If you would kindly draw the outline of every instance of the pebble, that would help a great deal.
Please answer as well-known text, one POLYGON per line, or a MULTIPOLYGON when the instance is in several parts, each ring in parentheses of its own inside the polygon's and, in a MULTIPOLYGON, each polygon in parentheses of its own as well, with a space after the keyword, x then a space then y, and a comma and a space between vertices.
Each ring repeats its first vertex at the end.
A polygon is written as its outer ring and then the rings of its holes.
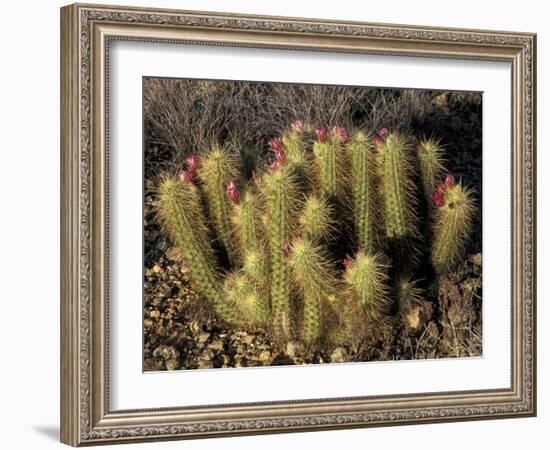
POLYGON ((213 350, 221 350, 225 347, 224 346, 223 342, 218 340, 219 341, 213 341, 213 342, 209 344, 208 348, 212 349, 213 350))
POLYGON ((332 352, 331 357, 331 362, 334 363, 339 363, 346 362, 349 360, 349 356, 347 351, 346 349, 342 347, 338 347, 332 352))
POLYGON ((179 360, 175 359, 171 359, 166 362, 166 369, 170 371, 171 370, 177 370, 181 367, 180 366, 179 360))
POLYGON ((198 367, 200 369, 209 369, 213 368, 213 361, 209 360, 201 360, 200 362, 199 360, 198 367))

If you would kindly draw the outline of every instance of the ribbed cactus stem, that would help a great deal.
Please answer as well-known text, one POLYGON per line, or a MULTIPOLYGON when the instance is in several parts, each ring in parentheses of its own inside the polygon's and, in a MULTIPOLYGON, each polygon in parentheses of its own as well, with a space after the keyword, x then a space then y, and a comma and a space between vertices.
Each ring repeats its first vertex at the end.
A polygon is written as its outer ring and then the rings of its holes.
POLYGON ((199 174, 203 184, 215 230, 227 252, 231 263, 236 259, 236 247, 232 238, 231 217, 231 202, 227 194, 227 187, 228 183, 236 178, 237 174, 237 170, 235 162, 230 156, 228 152, 220 147, 216 146, 203 155, 199 174))
POLYGON ((303 313, 302 338, 307 345, 317 342, 320 338, 323 325, 322 308, 322 301, 328 298, 336 288, 337 282, 329 263, 319 246, 316 246, 309 238, 301 238, 293 241, 290 253, 290 263, 294 280, 303 296, 303 313))
POLYGON ((239 250, 242 258, 249 251, 258 248, 260 244, 259 233, 259 215, 256 195, 248 190, 243 194, 239 203, 234 206, 232 217, 234 228, 238 238, 239 250))
POLYGON ((405 139, 397 134, 390 134, 386 139, 380 151, 382 192, 384 204, 385 222, 385 233, 388 238, 401 239, 414 234, 414 217, 413 213, 414 199, 413 186, 411 181, 409 157, 405 139))
POLYGON ((338 138, 330 137, 322 141, 315 141, 313 148, 317 173, 317 179, 318 187, 321 193, 330 196, 336 197, 343 191, 343 161, 344 157, 342 140, 338 138))
POLYGON ((262 186, 265 197, 266 213, 266 224, 271 265, 271 303, 274 329, 280 338, 286 338, 290 336, 291 324, 291 306, 290 271, 287 258, 284 253, 284 249, 290 238, 291 224, 296 197, 294 182, 291 171, 285 167, 281 167, 276 170, 265 175, 262 186))
POLYGON ((332 215, 333 211, 330 205, 324 197, 320 197, 315 194, 309 194, 304 202, 303 209, 298 219, 302 230, 305 234, 307 236, 315 238, 326 238, 334 228, 334 222, 332 215))
POLYGON ((461 183, 459 183, 448 186, 442 195, 443 202, 436 208, 434 218, 434 236, 432 245, 431 256, 433 266, 436 272, 441 272, 449 268, 456 263, 461 256, 464 250, 466 242, 470 235, 474 213, 475 209, 471 191, 464 188, 461 183))
POLYGON ((221 318, 229 322, 237 323, 237 316, 227 303, 223 292, 221 278, 216 269, 214 253, 209 243, 210 241, 200 203, 200 194, 194 185, 183 183, 169 176, 162 180, 159 187, 159 210, 163 225, 183 257, 192 275, 193 281, 197 289, 210 303, 221 318))
POLYGON ((361 307, 369 319, 377 319, 381 311, 387 302, 387 267, 381 260, 381 256, 378 254, 371 255, 363 252, 359 252, 354 259, 347 262, 347 266, 345 274, 345 280, 350 288, 352 296, 361 307))
POLYGON ((397 280, 396 287, 398 315, 405 316, 411 312, 412 307, 419 304, 422 299, 422 289, 418 287, 417 282, 408 277, 402 277, 397 280))
POLYGON ((417 148, 417 155, 419 166, 423 192, 426 200, 431 203, 430 200, 435 188, 438 179, 443 171, 442 150, 438 143, 431 139, 426 140, 421 140, 417 148))
POLYGON ((349 151, 351 155, 351 189, 354 221, 358 240, 359 247, 368 253, 374 251, 376 237, 375 230, 376 195, 374 182, 375 170, 373 149, 366 135, 361 132, 357 132, 353 137, 349 145, 349 151))
POLYGON ((310 164, 310 159, 306 147, 303 130, 302 130, 292 128, 286 131, 282 136, 282 145, 286 155, 287 163, 292 169, 296 169, 303 172, 303 176, 309 176, 310 164))

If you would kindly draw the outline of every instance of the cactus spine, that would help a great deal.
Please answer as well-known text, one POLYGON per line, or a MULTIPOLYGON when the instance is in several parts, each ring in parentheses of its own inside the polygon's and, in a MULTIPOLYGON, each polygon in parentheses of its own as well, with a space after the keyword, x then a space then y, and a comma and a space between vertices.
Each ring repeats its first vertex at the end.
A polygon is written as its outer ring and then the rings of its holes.
POLYGON ((164 227, 178 247, 184 259, 192 271, 193 280, 198 290, 211 304, 220 317, 229 322, 236 322, 236 314, 229 306, 225 300, 222 288, 222 281, 216 270, 215 259, 213 251, 209 244, 208 230, 205 225, 200 202, 200 194, 195 186, 190 183, 183 183, 170 176, 166 176, 159 185, 159 211, 164 227))
POLYGON ((228 152, 219 146, 215 146, 203 156, 201 167, 199 174, 202 181, 208 202, 210 213, 216 233, 227 252, 230 261, 236 260, 236 249, 232 238, 231 217, 231 203, 226 191, 228 183, 237 177, 237 171, 236 164, 230 156, 228 152))
POLYGON ((365 252, 369 253, 374 251, 375 238, 375 201, 376 197, 374 183, 374 178, 375 174, 372 148, 369 141, 364 133, 358 132, 353 137, 349 146, 349 150, 351 154, 352 178, 351 187, 354 221, 358 240, 358 244, 365 252))
POLYGON ((309 237, 325 238, 329 236, 333 228, 334 224, 332 217, 332 208, 324 197, 321 198, 314 194, 310 194, 306 199, 301 213, 298 220, 304 234, 309 237))
POLYGON ((386 286, 387 274, 387 266, 382 261, 382 257, 378 254, 370 255, 363 252, 359 252, 354 259, 347 261, 347 266, 345 274, 345 280, 351 291, 352 296, 365 313, 366 317, 372 320, 376 320, 387 303, 387 290, 386 286))
POLYGON ((331 292, 334 292, 337 284, 336 278, 331 269, 329 261, 324 255, 320 247, 307 238, 298 238, 293 242, 289 258, 294 280, 303 296, 303 313, 302 338, 306 344, 312 344, 320 339, 323 323, 322 301, 329 297, 331 292))
POLYGON ((464 188, 461 183, 454 183, 454 178, 451 176, 447 176, 447 180, 441 187, 442 193, 438 191, 434 196, 434 200, 437 194, 441 194, 442 202, 435 205, 437 206, 434 216, 434 236, 432 245, 431 256, 432 263, 436 272, 441 272, 449 268, 456 263, 464 250, 465 245, 471 231, 474 212, 474 205, 471 191, 464 188), (445 189, 443 192, 443 185, 445 189))
POLYGON ((442 160, 442 150, 438 143, 433 140, 430 139, 426 140, 421 140, 417 149, 417 155, 419 166, 423 192, 426 200, 431 203, 430 200, 436 185, 436 181, 444 170, 442 160))
POLYGON ((412 210, 414 203, 413 185, 411 180, 409 156, 405 139, 400 134, 390 134, 385 141, 379 154, 381 161, 382 194, 384 203, 385 221, 385 233, 387 238, 403 239, 414 234, 414 217, 412 210))
POLYGON ((249 250, 258 249, 260 244, 259 233, 259 219, 256 195, 249 190, 246 190, 240 201, 234 205, 232 217, 232 221, 239 243, 239 251, 242 258, 249 250))
POLYGON ((225 281, 224 287, 229 303, 234 306, 236 310, 240 313, 239 319, 243 323, 251 325, 258 325, 264 323, 268 317, 268 311, 262 298, 263 293, 257 290, 254 285, 245 273, 240 273, 233 274, 229 274, 225 281))
POLYGON ((343 147, 343 141, 339 138, 332 135, 319 138, 314 144, 313 149, 315 159, 315 163, 317 171, 317 181, 319 189, 322 194, 333 197, 338 197, 344 189, 343 183, 344 177, 342 177, 344 156, 343 147))
POLYGON ((267 216, 266 225, 268 234, 271 268, 271 304, 275 331, 280 338, 290 337, 291 322, 291 307, 290 272, 285 250, 290 239, 291 223, 293 216, 293 210, 296 199, 295 184, 292 174, 287 167, 281 167, 276 170, 265 175, 262 186, 265 197, 267 216))

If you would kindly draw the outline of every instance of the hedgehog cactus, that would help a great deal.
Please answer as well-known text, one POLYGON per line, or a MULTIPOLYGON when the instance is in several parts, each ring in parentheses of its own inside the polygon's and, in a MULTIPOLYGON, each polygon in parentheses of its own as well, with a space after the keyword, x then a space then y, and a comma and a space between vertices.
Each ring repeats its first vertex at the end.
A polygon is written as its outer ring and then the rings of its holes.
POLYGON ((267 216, 267 229, 271 266, 271 304, 275 331, 281 337, 289 337, 291 326, 291 304, 290 273, 287 255, 296 198, 295 180, 291 172, 285 167, 281 167, 276 170, 265 175, 263 182, 263 193, 265 197, 267 216))
POLYGON ((319 340, 323 324, 322 304, 324 299, 327 299, 337 286, 337 280, 330 266, 330 262, 323 253, 322 249, 307 238, 299 238, 292 243, 289 258, 294 280, 303 296, 303 317, 302 336, 305 344, 311 344, 319 340))
POLYGON ((229 274, 226 278, 224 288, 229 304, 233 306, 234 310, 238 311, 240 322, 251 325, 260 325, 268 319, 268 311, 262 298, 263 292, 257 290, 245 273, 238 273, 236 274, 229 274))
POLYGON ((352 138, 349 146, 349 150, 351 154, 351 188, 354 222, 356 226, 356 230, 359 247, 368 252, 373 252, 376 238, 375 225, 376 221, 375 217, 376 211, 375 172, 373 156, 373 150, 367 136, 361 132, 357 132, 352 138))
POLYGON ((437 186, 437 190, 433 195, 433 201, 436 208, 434 215, 434 238, 431 251, 431 260, 436 272, 441 272, 449 268, 457 262, 463 252, 472 227, 473 217, 475 210, 471 191, 463 187, 461 183, 457 183, 452 175, 447 175, 444 181, 437 186))
POLYGON ((329 134, 324 128, 318 128, 316 132, 317 139, 314 143, 313 147, 313 151, 315 158, 315 165, 317 169, 317 182, 320 192, 331 197, 338 197, 342 192, 344 188, 344 151, 343 146, 344 142, 339 133, 334 132, 329 134))
POLYGON ((379 151, 382 192, 385 217, 385 233, 387 238, 402 239, 414 235, 416 222, 414 212, 415 201, 414 194, 414 186, 411 179, 411 167, 410 156, 405 138, 398 134, 389 134, 386 138, 379 151))
POLYGON ((422 140, 418 143, 417 150, 418 165, 419 167, 422 185, 422 189, 426 200, 429 202, 436 184, 436 181, 444 170, 442 159, 442 150, 438 142, 431 139, 426 140, 422 140))
POLYGON ((305 200, 302 211, 299 217, 299 223, 304 234, 309 237, 325 238, 329 236, 334 226, 334 222, 332 218, 332 208, 324 197, 319 197, 314 194, 310 194, 305 200))
POLYGON ((231 217, 235 232, 237 236, 239 245, 239 251, 242 260, 248 251, 258 249, 261 243, 260 236, 260 226, 258 200, 254 194, 250 190, 246 190, 242 196, 240 194, 235 184, 231 181, 228 185, 227 194, 234 205, 231 217))
MULTIPOLYGON (((232 182, 237 177, 238 173, 235 162, 226 150, 218 146, 216 146, 206 153, 202 159, 199 175, 202 182, 207 199, 211 217, 213 222, 216 233, 226 250, 230 261, 234 260, 236 256, 236 248, 232 238, 231 215, 231 196, 227 193, 228 184, 232 182)), ((235 189, 232 194, 235 196, 235 189)))
POLYGON ((200 197, 197 187, 188 181, 181 182, 169 177, 165 177, 160 184, 159 189, 160 208, 159 212, 166 232, 178 246, 188 266, 192 268, 194 283, 197 289, 211 304, 220 317, 229 322, 236 322, 236 315, 226 302, 221 279, 216 270, 215 259, 213 251, 209 244, 209 231, 204 223, 200 197))

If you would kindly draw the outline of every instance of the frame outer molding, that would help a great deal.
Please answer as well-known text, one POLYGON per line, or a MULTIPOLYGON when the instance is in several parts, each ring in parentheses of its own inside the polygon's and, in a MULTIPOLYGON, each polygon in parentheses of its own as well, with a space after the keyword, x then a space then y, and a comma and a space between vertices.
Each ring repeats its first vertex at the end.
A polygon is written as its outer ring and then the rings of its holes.
POLYGON ((73 446, 152 440, 207 437, 434 422, 528 416, 536 415, 536 352, 535 308, 536 252, 535 131, 536 35, 532 34, 319 20, 74 4, 61 8, 61 441, 73 446), (144 41, 197 42, 224 45, 419 56, 508 61, 512 64, 513 94, 512 116, 513 270, 512 310, 513 314, 512 387, 508 390, 426 394, 383 397, 281 402, 245 405, 111 412, 108 407, 108 335, 106 331, 108 274, 106 270, 107 184, 106 114, 105 77, 109 39, 130 39, 144 41))

